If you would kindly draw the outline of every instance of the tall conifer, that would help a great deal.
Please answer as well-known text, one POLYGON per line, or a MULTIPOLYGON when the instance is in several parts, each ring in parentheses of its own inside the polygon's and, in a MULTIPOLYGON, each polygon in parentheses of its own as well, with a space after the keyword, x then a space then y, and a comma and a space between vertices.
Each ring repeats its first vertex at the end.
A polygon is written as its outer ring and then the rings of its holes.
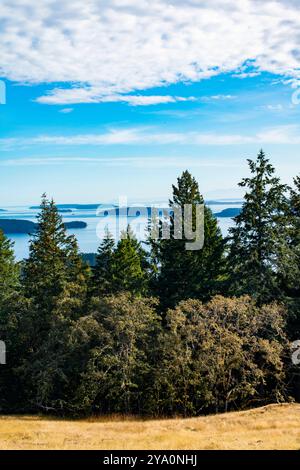
POLYGON ((279 178, 275 176, 275 170, 263 151, 261 150, 257 157, 256 161, 248 160, 251 176, 243 179, 239 186, 245 189, 244 202, 240 213, 235 219, 235 226, 229 230, 230 248, 228 263, 230 274, 231 294, 235 295, 248 294, 254 297, 261 303, 267 302, 273 299, 280 299, 282 295, 278 278, 279 267, 282 254, 285 250, 288 238, 287 231, 287 215, 288 205, 286 194, 287 186, 281 183, 279 178))
MULTIPOLYGON (((150 240, 152 255, 157 267, 157 275, 153 283, 153 292, 160 298, 162 309, 175 306, 179 301, 190 298, 196 298, 207 301, 214 293, 219 292, 223 266, 223 257, 224 245, 221 232, 209 206, 204 205, 204 246, 198 250, 186 250, 186 243, 191 241, 186 238, 184 232, 182 238, 177 240, 174 227, 174 215, 170 219, 170 239, 150 240)), ((203 197, 200 193, 198 183, 188 171, 184 171, 177 181, 177 186, 173 185, 173 199, 168 202, 171 209, 180 208, 183 214, 184 205, 189 204, 192 208, 192 230, 199 229, 195 225, 196 206, 204 203, 203 197)))

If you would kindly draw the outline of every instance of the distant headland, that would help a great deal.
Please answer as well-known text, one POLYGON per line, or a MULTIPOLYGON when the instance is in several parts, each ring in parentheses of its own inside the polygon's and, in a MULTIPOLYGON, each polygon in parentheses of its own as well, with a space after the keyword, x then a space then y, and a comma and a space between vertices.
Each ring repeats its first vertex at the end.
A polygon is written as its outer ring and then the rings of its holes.
POLYGON ((222 212, 215 213, 213 214, 217 217, 220 218, 231 218, 235 217, 240 214, 241 210, 241 208, 228 208, 221 211, 222 212))

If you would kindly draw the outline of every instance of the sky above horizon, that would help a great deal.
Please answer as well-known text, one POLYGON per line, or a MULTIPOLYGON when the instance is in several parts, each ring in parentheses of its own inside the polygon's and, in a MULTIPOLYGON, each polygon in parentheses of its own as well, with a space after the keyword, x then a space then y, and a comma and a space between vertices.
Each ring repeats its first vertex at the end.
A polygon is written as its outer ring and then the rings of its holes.
POLYGON ((299 0, 241 0, 237 2, 230 0, 105 0, 68 1, 46 0, 37 3, 32 0, 2 0, 0 7, 0 78, 6 86, 6 102, 0 106, 0 206, 36 204, 44 191, 59 203, 115 202, 122 195, 133 201, 161 200, 169 197, 172 184, 183 170, 189 169, 196 178, 206 199, 237 198, 242 194, 237 184, 248 172, 246 158, 255 158, 260 148, 264 149, 284 182, 290 183, 299 170, 300 126, 300 14, 299 0))

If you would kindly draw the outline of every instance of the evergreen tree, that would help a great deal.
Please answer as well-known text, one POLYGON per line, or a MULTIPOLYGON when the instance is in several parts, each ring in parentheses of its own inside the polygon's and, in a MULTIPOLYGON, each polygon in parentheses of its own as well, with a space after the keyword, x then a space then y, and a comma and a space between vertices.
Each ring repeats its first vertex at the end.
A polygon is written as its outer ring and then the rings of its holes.
POLYGON ((136 295, 141 295, 147 293, 148 283, 148 274, 145 269, 146 261, 146 254, 139 243, 134 236, 129 226, 126 231, 127 232, 122 233, 120 241, 118 243, 113 255, 111 267, 111 292, 114 293, 122 292, 126 291, 136 295))
POLYGON ((3 233, 0 229, 0 309, 6 305, 10 298, 12 294, 14 294, 19 282, 19 270, 18 266, 15 262, 13 247, 12 243, 3 233))
MULTIPOLYGON (((221 279, 224 260, 223 256, 224 245, 221 233, 216 220, 208 206, 204 205, 204 246, 199 250, 186 250, 186 243, 191 241, 183 234, 182 239, 177 239, 175 231, 174 211, 170 218, 170 239, 150 240, 152 255, 158 271, 153 283, 153 291, 160 299, 162 309, 173 307, 181 300, 191 298, 208 299, 221 288, 221 279)), ((204 204, 204 197, 200 194, 198 184, 189 172, 185 170, 177 181, 177 186, 173 185, 173 199, 169 201, 170 208, 174 210, 181 210, 183 216, 184 205, 190 204, 192 208, 192 228, 194 232, 197 228, 196 223, 196 206, 204 204)), ((160 228, 162 233, 163 222, 160 228)))
MULTIPOLYGON (((13 335, 12 330, 14 330, 14 315, 21 307, 19 304, 19 292, 20 288, 19 283, 19 267, 15 261, 13 248, 13 244, 3 233, 0 229, 0 340, 5 343, 6 351, 9 347, 10 357, 13 357, 16 346, 17 339, 13 335)), ((4 390, 5 386, 4 381, 4 377, 8 377, 10 374, 10 369, 8 373, 8 366, 5 366, 1 372, 0 385, 0 404, 5 396, 4 390)))
POLYGON ((12 242, 6 238, 0 229, 0 341, 4 341, 6 353, 6 365, 0 365, 1 370, 0 379, 0 410, 9 411, 14 411, 20 406, 22 395, 22 390, 17 376, 14 372, 14 368, 19 365, 24 351, 23 345, 24 340, 27 336, 27 331, 22 330, 19 326, 19 320, 27 307, 27 303, 22 294, 20 288, 19 275, 20 273, 19 264, 15 262, 12 242))
POLYGON ((64 225, 53 200, 49 201, 43 194, 41 205, 41 211, 38 217, 38 229, 32 236, 29 258, 25 262, 23 274, 23 283, 26 294, 33 302, 40 314, 40 322, 45 323, 47 318, 55 307, 58 297, 64 292, 66 293, 72 290, 74 295, 81 296, 85 296, 86 284, 86 280, 88 271, 81 258, 78 251, 77 241, 74 236, 68 236, 64 225))
POLYGON ((298 339, 300 331, 300 255, 300 175, 294 178, 294 188, 290 189, 289 208, 288 216, 289 226, 289 230, 288 245, 282 254, 281 261, 280 270, 283 291, 286 297, 286 301, 289 307, 290 315, 289 333, 292 339, 298 339))
POLYGON ((286 185, 281 184, 279 178, 275 176, 275 170, 261 149, 256 161, 248 160, 252 177, 243 179, 239 186, 246 189, 243 206, 240 213, 235 219, 235 226, 229 230, 230 249, 228 263, 230 274, 230 291, 234 295, 248 294, 256 298, 258 302, 267 302, 273 299, 278 299, 282 297, 278 276, 280 260, 287 244, 287 214, 288 204, 285 194, 287 189, 286 185))
POLYGON ((91 293, 95 296, 99 296, 108 294, 112 292, 112 265, 115 242, 112 236, 108 230, 106 230, 105 236, 98 249, 95 266, 93 270, 91 281, 91 293))
MULTIPOLYGON (((84 311, 86 297, 88 269, 83 263, 78 251, 77 243, 75 237, 67 235, 65 227, 53 201, 49 201, 44 194, 41 205, 41 211, 38 217, 38 228, 31 241, 29 258, 25 261, 22 280, 25 295, 30 303, 29 307, 19 320, 18 325, 20 337, 26 333, 23 343, 22 363, 15 368, 15 372, 22 382, 23 395, 27 405, 35 409, 43 409, 44 404, 41 398, 41 377, 51 362, 51 369, 50 373, 55 374, 53 362, 53 344, 59 344, 67 334, 68 330, 74 321, 82 315, 84 311)), ((55 356, 59 363, 60 358, 55 356)), ((45 381, 44 387, 48 386, 45 381)))
POLYGON ((293 267, 292 274, 293 281, 292 282, 293 297, 300 298, 300 176, 296 176, 294 180, 294 189, 291 190, 290 200, 291 214, 291 247, 293 260, 292 267, 293 267))

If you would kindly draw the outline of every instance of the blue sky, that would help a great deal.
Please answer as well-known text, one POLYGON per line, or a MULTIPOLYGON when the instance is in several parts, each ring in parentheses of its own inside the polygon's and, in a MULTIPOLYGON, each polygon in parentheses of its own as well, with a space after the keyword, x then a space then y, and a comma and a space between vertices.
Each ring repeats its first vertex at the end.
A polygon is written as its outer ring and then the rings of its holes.
POLYGON ((265 2, 263 6, 255 0, 241 0, 239 7, 229 0, 167 2, 163 0, 141 1, 148 10, 140 10, 140 2, 129 0, 109 1, 89 0, 83 8, 77 1, 71 2, 44 0, 42 9, 29 0, 4 0, 0 13, 0 76, 6 85, 6 104, 0 105, 0 206, 36 203, 44 191, 58 202, 109 202, 124 194, 131 200, 153 200, 169 197, 171 185, 186 167, 195 175, 206 198, 238 197, 242 194, 236 185, 247 172, 246 158, 253 158, 262 147, 272 160, 283 180, 289 183, 299 171, 300 111, 297 92, 300 56, 297 31, 300 17, 296 2, 265 2))

